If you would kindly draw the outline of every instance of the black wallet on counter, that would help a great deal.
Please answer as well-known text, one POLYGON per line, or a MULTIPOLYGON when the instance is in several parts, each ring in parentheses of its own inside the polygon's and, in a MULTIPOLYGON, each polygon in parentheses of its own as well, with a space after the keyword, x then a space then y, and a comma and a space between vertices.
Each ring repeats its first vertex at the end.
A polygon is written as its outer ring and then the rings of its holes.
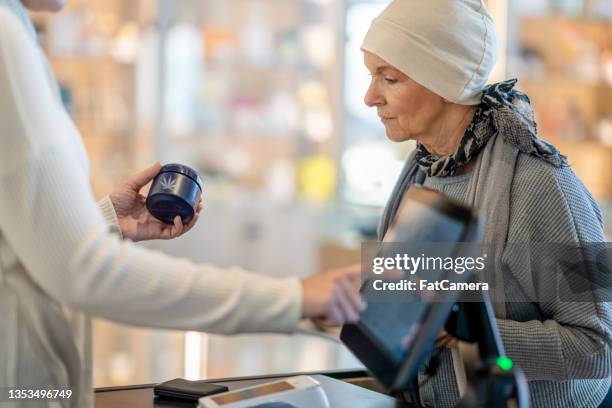
POLYGON ((203 381, 194 381, 178 378, 158 384, 154 387, 154 394, 159 397, 177 399, 188 401, 196 401, 200 398, 206 396, 228 391, 228 387, 203 381))

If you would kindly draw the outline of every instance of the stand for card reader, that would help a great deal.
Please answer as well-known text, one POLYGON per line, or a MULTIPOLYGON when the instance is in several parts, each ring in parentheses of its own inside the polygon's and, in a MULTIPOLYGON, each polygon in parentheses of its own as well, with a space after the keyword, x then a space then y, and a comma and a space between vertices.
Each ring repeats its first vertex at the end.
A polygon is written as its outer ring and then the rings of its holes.
MULTIPOLYGON (((469 302, 458 302, 444 307, 440 303, 433 308, 421 327, 428 337, 421 337, 426 341, 439 333, 441 326, 451 335, 461 341, 475 344, 479 355, 466 359, 467 388, 456 408, 506 408, 510 407, 529 408, 530 404, 527 381, 521 369, 513 365, 513 361, 506 356, 499 333, 491 304, 486 293, 479 293, 477 298, 471 298, 469 302)), ((415 390, 413 383, 420 360, 418 356, 413 354, 408 356, 400 368, 391 388, 395 392, 410 392, 415 390)), ((412 395, 413 402, 416 395, 412 395)))
POLYGON ((477 343, 479 354, 479 363, 474 367, 467 367, 468 388, 457 407, 462 408, 482 407, 501 408, 512 406, 519 408, 528 408, 530 405, 528 388, 525 376, 520 368, 513 366, 513 362, 506 356, 499 334, 491 305, 486 294, 482 293, 482 301, 474 302, 464 302, 455 304, 445 326, 447 332, 462 341, 477 343))

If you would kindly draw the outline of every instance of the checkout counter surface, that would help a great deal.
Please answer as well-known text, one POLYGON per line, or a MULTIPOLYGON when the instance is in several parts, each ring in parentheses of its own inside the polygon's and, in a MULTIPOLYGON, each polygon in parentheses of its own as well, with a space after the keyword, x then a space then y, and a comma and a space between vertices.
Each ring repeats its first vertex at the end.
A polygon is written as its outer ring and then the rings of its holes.
MULTIPOLYGON (((285 377, 296 375, 310 375, 320 381, 330 401, 330 408, 409 408, 413 405, 398 400, 390 396, 349 383, 368 378, 366 371, 358 371, 337 371, 313 373, 295 373, 284 375, 248 377, 212 380, 208 382, 226 385, 230 390, 273 381, 285 377)), ((148 385, 104 388, 96 389, 95 394, 95 408, 121 408, 126 407, 139 408, 162 407, 166 408, 175 407, 193 408, 198 407, 196 403, 181 402, 167 399, 158 399, 154 397, 153 388, 154 384, 148 385)))

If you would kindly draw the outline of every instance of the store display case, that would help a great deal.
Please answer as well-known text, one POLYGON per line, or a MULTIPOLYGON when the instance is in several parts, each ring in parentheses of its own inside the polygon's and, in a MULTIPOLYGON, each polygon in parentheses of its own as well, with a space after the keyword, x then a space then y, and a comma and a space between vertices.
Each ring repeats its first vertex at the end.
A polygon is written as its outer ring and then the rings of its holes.
MULTIPOLYGON (((338 154, 341 127, 339 110, 341 70, 336 57, 339 43, 342 2, 326 1, 175 1, 161 0, 165 16, 159 27, 162 56, 159 56, 162 88, 161 107, 156 126, 158 156, 167 161, 181 160, 191 163, 212 177, 217 176, 246 187, 266 190, 281 202, 290 202, 299 197, 316 200, 329 200, 335 192, 335 159, 338 154)), ((146 66, 153 67, 155 61, 151 60, 146 66)))
POLYGON ((137 57, 140 50, 140 38, 143 29, 154 22, 156 11, 156 2, 145 0, 125 2, 119 0, 103 1, 71 0, 64 11, 56 15, 35 14, 33 18, 43 47, 59 82, 64 102, 81 133, 90 157, 93 187, 97 194, 105 193, 134 169, 152 160, 150 135, 140 127, 136 109, 137 57))
POLYGON ((510 46, 508 72, 519 79, 518 86, 530 96, 534 107, 541 137, 553 143, 567 156, 572 167, 604 209, 608 234, 612 234, 612 226, 610 210, 612 199, 612 3, 601 1, 510 1, 509 25, 515 28, 510 46))

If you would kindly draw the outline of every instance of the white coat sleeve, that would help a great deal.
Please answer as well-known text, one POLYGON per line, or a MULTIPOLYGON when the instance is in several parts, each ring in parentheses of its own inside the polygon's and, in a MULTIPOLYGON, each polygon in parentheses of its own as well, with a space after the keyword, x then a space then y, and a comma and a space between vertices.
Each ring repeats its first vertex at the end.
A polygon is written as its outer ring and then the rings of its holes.
POLYGON ((53 94, 44 70, 42 53, 13 16, 0 9, 0 231, 36 284, 51 297, 69 306, 89 314, 136 325, 226 333, 260 331, 292 331, 301 317, 302 289, 297 278, 275 279, 245 272, 238 269, 221 269, 167 256, 138 246, 111 233, 94 198, 75 143, 78 132, 53 94))

